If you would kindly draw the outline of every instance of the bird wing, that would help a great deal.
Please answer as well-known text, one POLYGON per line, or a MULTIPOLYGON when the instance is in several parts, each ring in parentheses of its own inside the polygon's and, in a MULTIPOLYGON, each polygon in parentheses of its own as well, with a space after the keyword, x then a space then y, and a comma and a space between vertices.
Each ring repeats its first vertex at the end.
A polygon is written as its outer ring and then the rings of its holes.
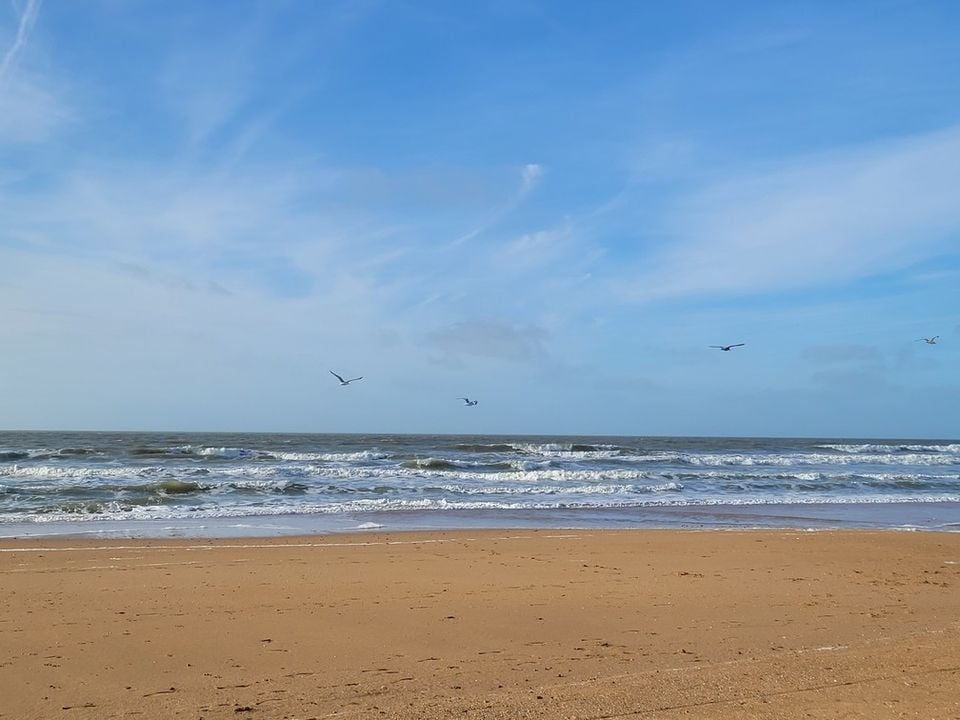
POLYGON ((363 379, 363 376, 359 376, 361 377, 353 378, 352 379, 345 381, 348 383, 356 381, 363 379))
POLYGON ((341 382, 341 383, 344 382, 344 379, 336 373, 331 370, 329 372, 341 382))
POLYGON ((738 344, 730 345, 731 348, 745 346, 745 343, 740 343, 738 344))

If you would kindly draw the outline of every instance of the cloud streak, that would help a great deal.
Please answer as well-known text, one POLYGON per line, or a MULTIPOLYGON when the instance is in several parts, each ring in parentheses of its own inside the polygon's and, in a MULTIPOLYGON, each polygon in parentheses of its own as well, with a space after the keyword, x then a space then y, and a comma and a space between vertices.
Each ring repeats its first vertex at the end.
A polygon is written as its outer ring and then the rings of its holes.
POLYGON ((38 16, 41 3, 41 0, 29 0, 20 16, 16 35, 13 43, 0 61, 0 83, 4 80, 8 73, 14 66, 19 55, 27 43, 29 36, 38 16))
POLYGON ((520 205, 523 201, 539 184, 544 171, 540 164, 525 164, 521 170, 521 180, 519 188, 514 195, 508 202, 492 211, 486 220, 476 227, 453 241, 452 246, 456 247, 470 241, 488 230, 499 222, 520 205))
POLYGON ((960 227, 960 126, 904 140, 801 159, 766 172, 756 172, 710 185, 679 200, 668 212, 664 232, 675 240, 650 260, 635 280, 624 285, 624 296, 635 301, 691 296, 742 295, 790 290, 867 277, 880 272, 902 268, 937 253, 960 227))

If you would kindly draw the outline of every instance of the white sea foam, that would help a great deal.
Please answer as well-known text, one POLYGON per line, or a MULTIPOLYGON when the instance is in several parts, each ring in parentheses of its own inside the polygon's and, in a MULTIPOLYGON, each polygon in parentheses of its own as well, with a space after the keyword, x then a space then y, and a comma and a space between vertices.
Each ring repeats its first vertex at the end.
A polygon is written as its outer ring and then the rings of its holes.
POLYGON ((191 452, 200 456, 215 457, 230 459, 235 459, 252 456, 254 452, 243 448, 225 447, 205 447, 195 448, 192 446, 185 446, 183 449, 187 452, 191 452))
POLYGON ((884 498, 867 498, 859 496, 813 497, 789 499, 746 496, 734 499, 717 497, 701 498, 692 503, 689 499, 664 497, 607 503, 580 501, 537 502, 430 499, 367 498, 338 503, 279 503, 268 505, 244 505, 193 507, 171 506, 124 506, 119 503, 108 504, 101 512, 91 513, 50 512, 42 514, 14 513, 3 516, 0 523, 39 523, 105 520, 173 520, 295 515, 330 515, 406 511, 434 511, 477 510, 496 511, 653 508, 658 507, 767 506, 787 503, 795 505, 870 505, 875 504, 956 503, 960 502, 960 495, 952 494, 918 499, 911 496, 895 496, 884 498))
POLYGON ((239 488, 267 488, 298 483, 351 483, 369 481, 384 482, 450 479, 474 483, 531 485, 547 483, 634 483, 641 480, 694 482, 726 484, 761 481, 773 486, 807 482, 825 482, 839 486, 874 482, 913 483, 920 487, 930 483, 941 484, 960 480, 960 473, 933 466, 923 472, 848 472, 844 466, 827 471, 804 470, 785 472, 790 466, 783 464, 784 471, 772 475, 760 465, 737 466, 714 458, 712 463, 698 470, 655 469, 650 467, 620 467, 592 469, 578 467, 558 467, 550 463, 509 463, 510 469, 493 469, 481 462, 442 461, 438 468, 434 459, 402 465, 329 465, 318 463, 247 463, 222 465, 212 469, 190 468, 177 470, 164 465, 122 466, 0 465, 0 478, 8 488, 32 486, 54 488, 78 485, 105 485, 122 487, 167 480, 191 481, 213 486, 230 485, 239 488))
POLYGON ((770 466, 785 467, 819 465, 827 466, 836 465, 908 465, 921 466, 960 465, 960 456, 949 454, 942 455, 918 453, 886 454, 876 453, 793 453, 771 454, 717 453, 692 454, 684 453, 658 453, 645 457, 637 458, 635 462, 700 466, 770 466))
POLYGON ((0 523, 30 516, 37 522, 101 519, 181 519, 418 510, 501 510, 735 505, 954 502, 960 494, 960 443, 830 442, 654 439, 611 442, 482 438, 402 437, 325 439, 321 437, 167 436, 63 438, 62 448, 31 436, 16 444, 5 437, 0 460, 0 523))
POLYGON ((949 453, 960 454, 960 444, 956 443, 940 444, 901 444, 897 445, 885 444, 823 444, 816 447, 850 453, 894 453, 907 452, 930 453, 949 453))
POLYGON ((372 450, 352 452, 332 452, 316 453, 294 452, 272 452, 271 454, 284 461, 303 462, 315 462, 348 463, 362 461, 372 461, 385 459, 391 457, 386 453, 372 450))
MULTIPOLYGON (((902 452, 907 451, 912 452, 935 453, 949 453, 960 454, 960 444, 954 442, 953 444, 935 445, 921 445, 909 444, 899 446, 896 451, 902 452)), ((893 452, 890 446, 879 445, 869 450, 869 452, 893 452)))
POLYGON ((169 471, 159 466, 138 467, 134 466, 109 466, 87 467, 51 465, 32 466, 28 465, 14 465, 12 466, 0 466, 0 477, 21 479, 52 480, 70 480, 78 482, 101 479, 114 479, 156 476, 169 471))
POLYGON ((615 458, 621 456, 621 451, 618 446, 606 444, 591 445, 581 445, 574 443, 545 443, 541 444, 528 443, 518 445, 517 449, 521 452, 548 457, 568 459, 592 459, 615 458))
POLYGON ((448 484, 426 487, 424 491, 442 491, 456 495, 468 496, 475 495, 626 495, 641 493, 674 492, 682 491, 682 485, 675 483, 665 483, 658 485, 646 485, 624 484, 614 485, 602 484, 580 485, 547 485, 515 486, 495 485, 471 486, 448 484))

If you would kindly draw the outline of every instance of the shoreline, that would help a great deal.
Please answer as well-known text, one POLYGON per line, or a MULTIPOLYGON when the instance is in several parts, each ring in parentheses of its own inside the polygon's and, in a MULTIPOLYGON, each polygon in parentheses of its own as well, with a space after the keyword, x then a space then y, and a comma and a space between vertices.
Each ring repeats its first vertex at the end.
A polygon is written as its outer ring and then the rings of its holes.
POLYGON ((151 538, 220 538, 318 536, 346 533, 520 529, 533 530, 675 529, 680 530, 875 530, 941 532, 960 532, 960 502, 912 502, 908 503, 787 503, 544 509, 476 510, 406 510, 357 513, 262 515, 210 518, 77 520, 68 521, 0 523, 0 540, 11 538, 52 537, 151 538))
POLYGON ((593 718, 607 716, 722 718, 815 717, 952 717, 960 714, 960 626, 955 615, 960 573, 960 534, 945 532, 714 530, 476 530, 449 532, 381 532, 245 539, 33 539, 0 541, 5 652, 0 688, 7 698, 0 719, 29 720, 59 716, 88 720, 134 717, 367 718, 593 718))

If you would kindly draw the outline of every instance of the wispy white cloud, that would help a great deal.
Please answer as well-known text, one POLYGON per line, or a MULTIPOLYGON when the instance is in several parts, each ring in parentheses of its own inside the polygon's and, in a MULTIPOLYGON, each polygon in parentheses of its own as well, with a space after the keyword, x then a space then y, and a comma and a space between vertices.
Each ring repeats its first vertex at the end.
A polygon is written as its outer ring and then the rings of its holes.
POLYGON ((513 272, 525 272, 539 268, 556 260, 566 252, 572 240, 572 228, 568 221, 557 227, 525 233, 507 243, 497 250, 494 256, 494 261, 500 268, 513 272))
POLYGON ((159 80, 158 99, 167 111, 180 121, 185 136, 190 146, 198 146, 231 121, 250 98, 253 87, 254 59, 249 40, 238 38, 230 42, 222 40, 215 45, 181 50, 170 56, 159 80))
POLYGON ((543 169, 541 165, 537 164, 528 164, 523 167, 521 174, 522 181, 520 189, 517 196, 516 203, 521 200, 537 186, 543 174, 543 169))
POLYGON ((2 83, 8 74, 16 64, 18 57, 27 43, 31 32, 38 16, 41 4, 40 0, 28 0, 20 15, 17 29, 13 43, 7 50, 0 61, 0 83, 2 83))
POLYGON ((29 71, 21 65, 20 60, 26 49, 39 15, 41 4, 40 0, 29 0, 18 15, 16 31, 0 62, 0 144, 36 143, 48 140, 53 133, 70 115, 61 98, 53 78, 29 71))
POLYGON ((466 243, 487 231, 502 220, 519 206, 523 201, 539 184, 544 172, 543 166, 536 164, 525 164, 521 170, 520 184, 516 192, 507 202, 492 210, 482 222, 471 230, 453 241, 452 246, 457 246, 466 243))
POLYGON ((743 295, 816 286, 901 268, 937 253, 960 227, 960 127, 954 127, 937 133, 798 159, 768 170, 751 172, 714 183, 681 197, 668 212, 662 230, 672 241, 652 257, 646 259, 634 278, 620 287, 624 296, 635 301, 699 295, 743 295))
POLYGON ((224 174, 215 169, 198 171, 174 162, 160 166, 133 160, 121 162, 100 161, 86 162, 64 169, 50 187, 28 188, 7 194, 7 230, 28 232, 68 248, 105 253, 153 253, 187 256, 241 245, 246 241, 262 241, 265 248, 273 241, 286 247, 318 238, 323 228, 308 208, 297 207, 299 202, 327 180, 307 173, 286 172, 279 165, 246 167, 224 174))
POLYGON ((70 113, 47 82, 43 78, 32 77, 28 78, 22 73, 15 73, 0 83, 0 143, 37 143, 48 139, 63 122, 69 118, 70 113))

